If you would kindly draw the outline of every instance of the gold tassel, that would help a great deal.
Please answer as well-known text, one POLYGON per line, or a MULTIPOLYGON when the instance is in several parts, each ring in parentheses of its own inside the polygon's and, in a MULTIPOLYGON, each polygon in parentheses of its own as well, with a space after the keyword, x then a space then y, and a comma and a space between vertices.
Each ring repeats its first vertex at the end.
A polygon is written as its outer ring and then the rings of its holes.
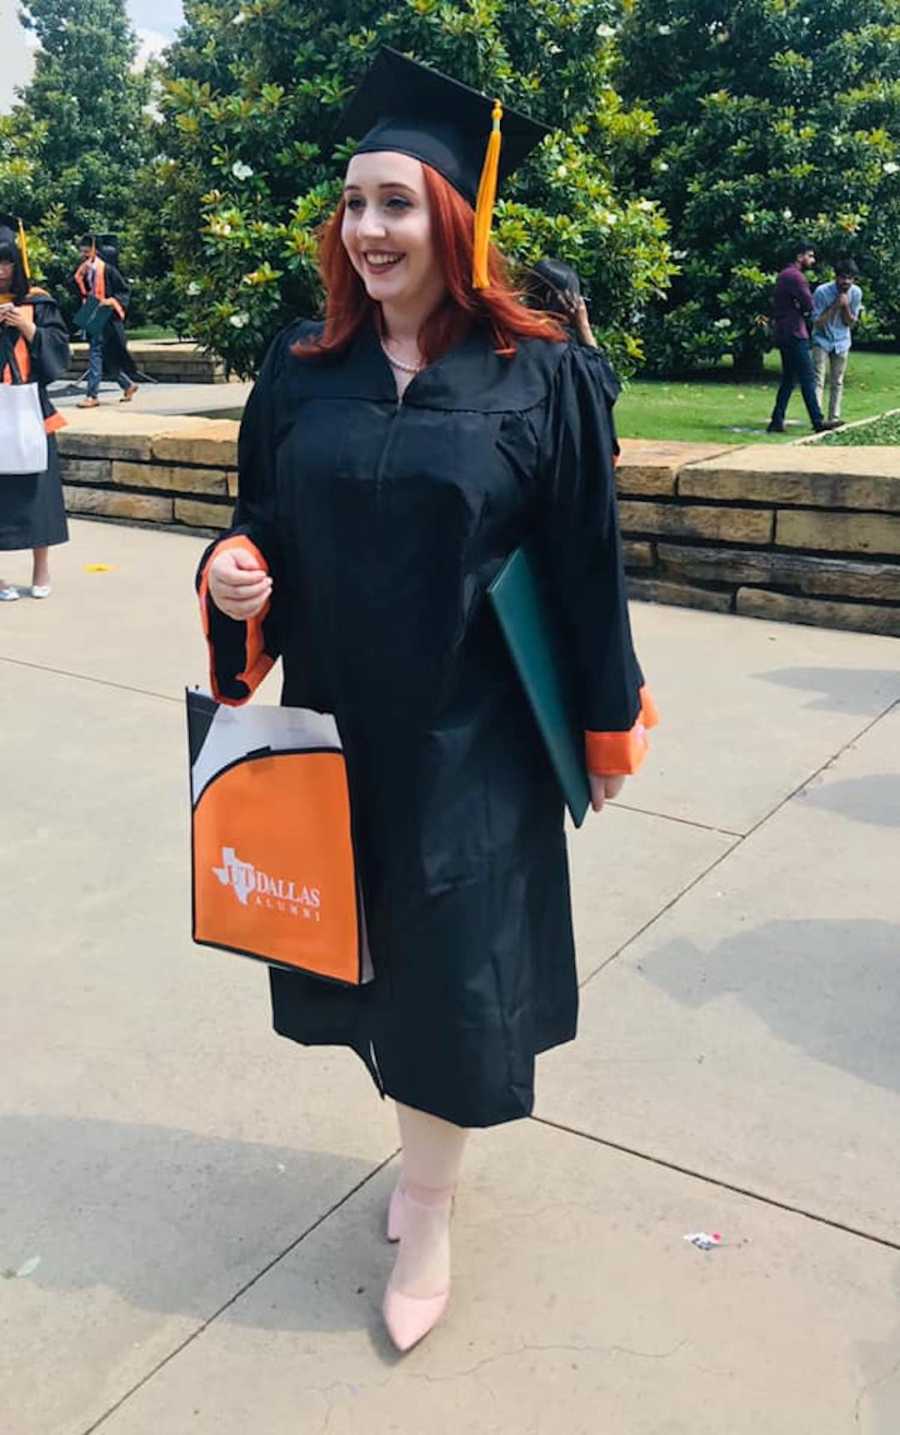
POLYGON ((502 140, 501 127, 504 106, 496 99, 492 114, 493 123, 478 191, 475 215, 473 267, 473 288, 484 289, 489 287, 489 251, 494 207, 497 193, 502 140))
POLYGON ((21 218, 18 219, 19 240, 19 244, 23 267, 26 279, 30 281, 31 275, 26 234, 21 218))

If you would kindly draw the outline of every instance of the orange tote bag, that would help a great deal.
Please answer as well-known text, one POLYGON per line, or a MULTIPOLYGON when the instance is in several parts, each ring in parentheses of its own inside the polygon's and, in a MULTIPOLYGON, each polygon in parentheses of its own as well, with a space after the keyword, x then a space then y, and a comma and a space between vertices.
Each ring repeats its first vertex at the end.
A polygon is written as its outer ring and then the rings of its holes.
POLYGON ((253 957, 275 965, 349 985, 359 985, 372 978, 360 889, 354 861, 350 803, 345 761, 334 717, 308 710, 256 705, 238 709, 220 704, 203 692, 187 691, 192 810, 193 941, 253 957))

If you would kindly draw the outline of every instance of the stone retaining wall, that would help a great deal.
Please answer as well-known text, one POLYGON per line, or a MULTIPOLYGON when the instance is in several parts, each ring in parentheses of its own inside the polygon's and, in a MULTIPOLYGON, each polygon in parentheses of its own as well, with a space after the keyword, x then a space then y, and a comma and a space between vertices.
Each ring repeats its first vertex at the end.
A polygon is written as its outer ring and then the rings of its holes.
POLYGON ((229 420, 211 420, 105 412, 100 418, 95 411, 66 411, 69 425, 58 434, 65 499, 69 514, 216 531, 229 526, 237 487, 237 423, 229 420))
MULTIPOLYGON (((900 636, 900 450, 758 445, 740 449, 625 440, 618 476, 620 512, 631 593, 636 598, 758 617, 900 636)), ((133 413, 68 411, 72 424, 59 434, 67 506, 71 514, 216 532, 228 526, 237 485, 236 456, 237 425, 234 421, 155 417, 133 413)))
POLYGON ((633 597, 739 614, 900 636, 900 453, 897 449, 759 445, 701 454, 692 446, 626 443, 619 474, 620 512, 633 597))
MULTIPOLYGON (((196 384, 223 383, 227 380, 222 362, 190 342, 138 341, 129 342, 129 350, 138 369, 158 382, 196 384)), ((71 359, 65 376, 72 381, 78 381, 86 371, 88 359, 88 344, 75 342, 71 347, 71 359)))

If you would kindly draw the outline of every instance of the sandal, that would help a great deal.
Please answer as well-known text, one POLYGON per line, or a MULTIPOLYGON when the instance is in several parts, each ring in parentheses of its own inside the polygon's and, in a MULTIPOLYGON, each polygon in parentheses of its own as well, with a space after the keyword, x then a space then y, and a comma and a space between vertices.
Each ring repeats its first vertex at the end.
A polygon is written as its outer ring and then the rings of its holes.
POLYGON ((18 588, 12 585, 7 585, 0 588, 0 602, 9 602, 18 600, 21 595, 18 588))

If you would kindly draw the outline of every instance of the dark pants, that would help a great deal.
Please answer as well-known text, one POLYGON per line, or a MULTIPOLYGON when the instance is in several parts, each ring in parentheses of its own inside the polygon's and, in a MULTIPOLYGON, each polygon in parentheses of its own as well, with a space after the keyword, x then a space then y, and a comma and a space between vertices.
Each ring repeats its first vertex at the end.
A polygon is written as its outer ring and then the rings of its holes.
POLYGON ((782 378, 772 415, 772 423, 783 424, 789 400, 795 387, 799 385, 813 427, 819 429, 823 422, 823 415, 816 396, 815 374, 808 340, 796 337, 792 337, 782 341, 779 346, 782 368, 782 378))

